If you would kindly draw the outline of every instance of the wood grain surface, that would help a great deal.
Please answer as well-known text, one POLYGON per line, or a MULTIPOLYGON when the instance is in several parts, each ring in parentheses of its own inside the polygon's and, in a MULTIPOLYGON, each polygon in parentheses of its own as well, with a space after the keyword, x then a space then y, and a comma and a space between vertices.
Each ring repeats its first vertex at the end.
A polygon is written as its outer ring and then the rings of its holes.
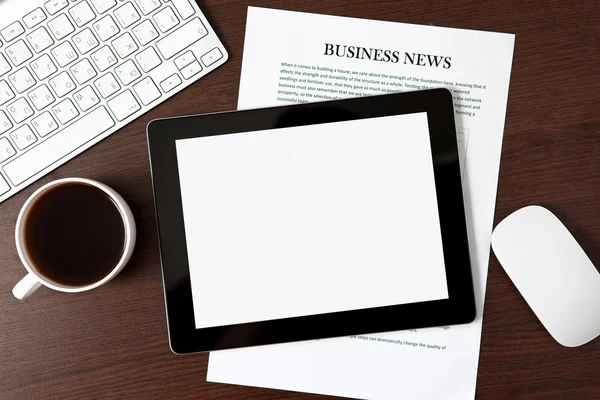
MULTIPOLYGON (((236 109, 247 6, 252 5, 392 21, 516 33, 516 43, 508 103, 495 224, 521 206, 540 203, 555 212, 577 238, 593 262, 600 266, 600 135, 599 2, 592 0, 570 1, 507 0, 501 1, 458 0, 450 2, 421 1, 279 0, 268 1, 206 0, 200 4, 230 52, 230 60, 222 67, 0 205, 0 399, 316 399, 324 396, 206 383, 207 355, 175 356, 169 351, 145 129, 147 123, 153 118, 236 109), (98 179, 119 191, 130 205, 138 223, 138 243, 130 264, 113 282, 93 291, 75 295, 56 292, 43 288, 26 301, 15 300, 10 290, 24 274, 13 241, 14 226, 20 206, 37 187, 52 180, 72 176, 98 179)), ((490 262, 477 389, 477 399, 600 399, 600 338, 577 349, 562 348, 547 334, 492 255, 490 262)))

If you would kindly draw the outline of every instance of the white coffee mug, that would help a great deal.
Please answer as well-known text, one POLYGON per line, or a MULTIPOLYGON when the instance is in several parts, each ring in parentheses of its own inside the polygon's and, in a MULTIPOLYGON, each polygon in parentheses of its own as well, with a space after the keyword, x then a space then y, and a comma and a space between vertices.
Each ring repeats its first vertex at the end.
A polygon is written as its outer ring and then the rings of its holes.
POLYGON ((36 190, 27 200, 19 213, 15 230, 15 238, 18 254, 28 274, 16 284, 12 291, 15 297, 21 300, 29 296, 42 285, 58 291, 73 293, 87 291, 103 285, 115 277, 125 266, 133 253, 136 237, 136 227, 133 215, 128 205, 118 193, 108 186, 97 181, 81 178, 66 178, 53 181, 36 190), (40 273, 28 254, 25 244, 25 223, 33 205, 38 198, 48 191, 57 186, 67 183, 82 183, 98 188, 113 200, 119 211, 125 228, 125 243, 123 252, 119 261, 109 274, 100 280, 87 285, 77 286, 63 285, 50 280, 40 273))

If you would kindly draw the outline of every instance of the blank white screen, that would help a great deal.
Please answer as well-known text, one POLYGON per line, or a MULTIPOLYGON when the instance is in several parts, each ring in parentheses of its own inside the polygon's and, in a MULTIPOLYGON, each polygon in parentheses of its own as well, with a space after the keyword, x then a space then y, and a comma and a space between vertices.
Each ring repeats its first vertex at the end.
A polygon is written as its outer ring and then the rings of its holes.
POLYGON ((176 143, 196 328, 201 328, 418 302, 448 298, 430 143, 426 112, 404 115, 180 140, 176 143))

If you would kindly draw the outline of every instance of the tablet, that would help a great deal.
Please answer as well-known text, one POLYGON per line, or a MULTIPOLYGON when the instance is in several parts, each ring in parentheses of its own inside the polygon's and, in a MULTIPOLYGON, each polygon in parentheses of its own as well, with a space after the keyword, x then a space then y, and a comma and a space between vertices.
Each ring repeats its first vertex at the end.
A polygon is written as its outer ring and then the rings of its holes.
POLYGON ((475 307, 451 92, 444 89, 422 91, 241 111, 155 120, 148 125, 147 131, 158 226, 170 345, 176 354, 331 337, 464 323, 474 320, 475 307))

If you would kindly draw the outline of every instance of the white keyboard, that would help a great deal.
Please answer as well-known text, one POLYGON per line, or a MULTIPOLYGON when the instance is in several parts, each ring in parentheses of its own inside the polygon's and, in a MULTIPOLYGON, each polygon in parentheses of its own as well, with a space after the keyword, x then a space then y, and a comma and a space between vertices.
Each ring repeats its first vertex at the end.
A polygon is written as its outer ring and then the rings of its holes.
POLYGON ((0 3, 0 203, 4 200, 77 155, 224 63, 229 55, 194 0, 58 0, 42 1, 6 0, 0 3))

